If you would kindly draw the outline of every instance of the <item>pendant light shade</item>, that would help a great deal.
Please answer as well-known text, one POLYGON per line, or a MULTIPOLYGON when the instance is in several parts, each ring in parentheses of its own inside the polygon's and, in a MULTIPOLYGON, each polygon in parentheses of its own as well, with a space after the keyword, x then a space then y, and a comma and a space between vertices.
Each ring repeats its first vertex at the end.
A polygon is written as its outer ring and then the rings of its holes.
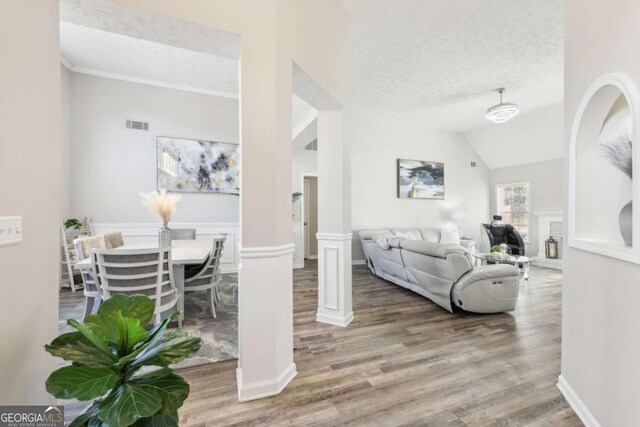
POLYGON ((485 118, 495 123, 501 123, 505 122, 513 117, 519 113, 519 109, 517 105, 512 103, 503 103, 502 96, 505 90, 504 88, 500 88, 496 90, 500 95, 500 103, 490 107, 487 111, 485 118))

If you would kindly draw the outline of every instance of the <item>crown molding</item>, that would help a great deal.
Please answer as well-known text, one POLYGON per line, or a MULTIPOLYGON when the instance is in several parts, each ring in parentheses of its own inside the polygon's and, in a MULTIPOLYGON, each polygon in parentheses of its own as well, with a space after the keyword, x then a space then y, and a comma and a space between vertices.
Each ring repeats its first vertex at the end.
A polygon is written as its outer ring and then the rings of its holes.
POLYGON ((99 77, 123 81, 170 89, 193 93, 203 94, 220 97, 234 99, 238 99, 239 95, 230 92, 216 91, 210 90, 184 85, 177 85, 160 81, 129 76, 115 73, 107 72, 89 68, 74 66, 65 58, 61 54, 60 59, 61 64, 65 66, 70 71, 77 73, 99 77))

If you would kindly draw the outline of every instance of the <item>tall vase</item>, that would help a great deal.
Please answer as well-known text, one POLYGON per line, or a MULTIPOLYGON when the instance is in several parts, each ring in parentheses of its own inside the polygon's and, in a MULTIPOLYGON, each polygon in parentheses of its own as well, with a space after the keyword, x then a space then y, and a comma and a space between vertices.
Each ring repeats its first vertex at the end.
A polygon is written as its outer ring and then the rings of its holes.
POLYGON ((632 246, 633 223, 632 200, 624 206, 620 212, 619 217, 619 226, 620 232, 624 241, 625 245, 632 246))
POLYGON ((168 226, 167 224, 164 224, 162 228, 159 230, 158 235, 158 240, 159 248, 171 247, 171 230, 168 226))

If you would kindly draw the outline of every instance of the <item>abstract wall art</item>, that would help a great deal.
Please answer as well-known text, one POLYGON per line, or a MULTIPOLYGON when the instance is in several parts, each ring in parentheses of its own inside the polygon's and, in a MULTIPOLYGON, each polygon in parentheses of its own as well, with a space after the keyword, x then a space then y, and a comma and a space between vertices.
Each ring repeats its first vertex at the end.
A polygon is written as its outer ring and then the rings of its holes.
POLYGON ((239 146, 235 144, 177 138, 157 137, 157 184, 159 190, 163 188, 171 192, 218 193, 231 194, 239 194, 239 146))

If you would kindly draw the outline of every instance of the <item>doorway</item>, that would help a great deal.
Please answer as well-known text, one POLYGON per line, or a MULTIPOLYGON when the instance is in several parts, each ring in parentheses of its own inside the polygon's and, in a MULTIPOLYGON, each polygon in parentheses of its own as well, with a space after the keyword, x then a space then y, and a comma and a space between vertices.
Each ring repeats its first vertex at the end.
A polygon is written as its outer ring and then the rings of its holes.
POLYGON ((318 180, 317 176, 308 175, 303 177, 303 218, 304 260, 318 259, 317 246, 317 242, 316 235, 318 231, 318 180))

